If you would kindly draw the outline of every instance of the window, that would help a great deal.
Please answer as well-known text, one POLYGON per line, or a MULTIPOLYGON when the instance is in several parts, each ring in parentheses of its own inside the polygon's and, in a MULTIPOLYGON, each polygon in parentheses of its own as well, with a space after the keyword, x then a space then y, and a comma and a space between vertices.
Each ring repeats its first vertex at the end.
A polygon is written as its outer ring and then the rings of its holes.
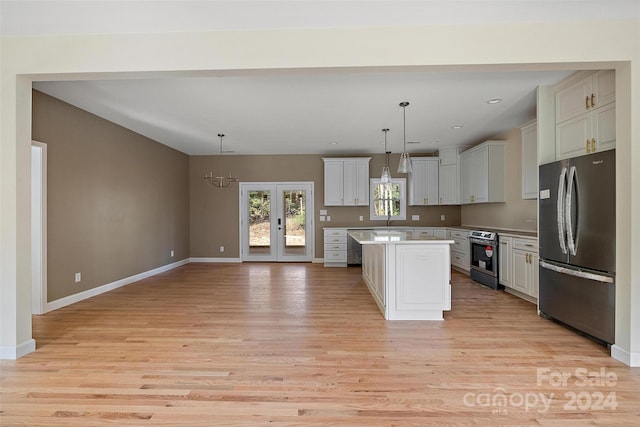
POLYGON ((406 178, 392 178, 391 183, 385 184, 381 183, 380 178, 370 179, 370 220, 406 220, 406 178))

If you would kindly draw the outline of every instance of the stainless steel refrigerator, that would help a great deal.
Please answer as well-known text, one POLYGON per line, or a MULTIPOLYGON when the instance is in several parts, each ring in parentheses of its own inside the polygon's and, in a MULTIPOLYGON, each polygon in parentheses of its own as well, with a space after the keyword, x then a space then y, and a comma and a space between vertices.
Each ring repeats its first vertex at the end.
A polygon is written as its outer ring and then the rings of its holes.
POLYGON ((616 231, 615 208, 615 149, 541 165, 539 169, 539 246, 540 256, 539 279, 539 310, 545 315, 609 344, 615 342, 615 235, 616 231))

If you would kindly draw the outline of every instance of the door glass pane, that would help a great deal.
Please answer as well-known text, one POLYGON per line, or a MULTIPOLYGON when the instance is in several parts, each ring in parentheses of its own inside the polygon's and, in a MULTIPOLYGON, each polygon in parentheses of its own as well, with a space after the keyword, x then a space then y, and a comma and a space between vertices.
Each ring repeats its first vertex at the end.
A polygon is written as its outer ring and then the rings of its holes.
POLYGON ((305 254, 306 248, 306 232, 305 228, 306 222, 306 213, 305 209, 306 197, 306 190, 284 190, 282 194, 284 221, 283 227, 284 241, 284 255, 305 254))
POLYGON ((271 211, 271 191, 250 191, 248 199, 249 225, 249 254, 269 254, 271 250, 271 227, 270 223, 271 211))

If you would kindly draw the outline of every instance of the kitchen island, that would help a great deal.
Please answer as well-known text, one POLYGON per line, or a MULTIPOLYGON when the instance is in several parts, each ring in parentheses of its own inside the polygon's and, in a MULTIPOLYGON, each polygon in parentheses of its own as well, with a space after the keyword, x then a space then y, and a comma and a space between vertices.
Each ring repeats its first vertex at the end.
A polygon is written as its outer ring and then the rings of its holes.
POLYGON ((409 231, 381 230, 352 230, 347 233, 362 246, 362 276, 386 320, 443 320, 443 311, 451 309, 450 267, 450 246, 455 241, 440 238, 428 237, 409 231))

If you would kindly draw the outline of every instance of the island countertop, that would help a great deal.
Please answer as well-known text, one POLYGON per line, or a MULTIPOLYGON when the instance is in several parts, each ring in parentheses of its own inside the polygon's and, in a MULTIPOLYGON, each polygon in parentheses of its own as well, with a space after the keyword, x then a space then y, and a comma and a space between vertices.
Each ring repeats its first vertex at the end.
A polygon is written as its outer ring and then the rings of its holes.
POLYGON ((453 244, 455 240, 446 239, 435 237, 426 237, 418 233, 410 231, 388 230, 378 230, 349 230, 348 235, 354 239, 358 243, 363 245, 368 244, 427 244, 431 243, 436 244, 453 244))

